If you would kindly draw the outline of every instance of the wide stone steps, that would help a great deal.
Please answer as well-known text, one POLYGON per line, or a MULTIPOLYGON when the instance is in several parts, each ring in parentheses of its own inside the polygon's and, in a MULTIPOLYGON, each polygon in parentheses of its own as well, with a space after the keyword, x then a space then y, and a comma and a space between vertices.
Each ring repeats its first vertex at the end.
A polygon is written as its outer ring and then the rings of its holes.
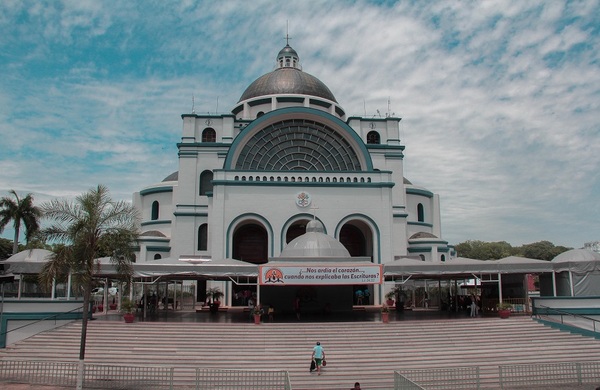
MULTIPOLYGON (((250 323, 183 323, 138 322, 131 324, 114 321, 93 321, 89 323, 86 347, 86 362, 121 365, 158 365, 175 367, 175 385, 182 386, 193 386, 196 367, 207 368, 261 370, 284 370, 289 372, 293 389, 350 389, 356 380, 366 389, 393 389, 393 371, 405 369, 426 369, 480 366, 482 388, 498 388, 498 366, 504 364, 565 362, 570 361, 600 361, 600 340, 563 332, 541 325, 525 316, 507 319, 489 318, 419 321, 335 323, 265 323, 258 325, 250 323), (320 341, 325 349, 328 364, 321 376, 309 373, 310 355, 316 341, 320 341)), ((24 340, 0 351, 0 359, 74 361, 78 360, 81 324, 77 322, 24 340)))

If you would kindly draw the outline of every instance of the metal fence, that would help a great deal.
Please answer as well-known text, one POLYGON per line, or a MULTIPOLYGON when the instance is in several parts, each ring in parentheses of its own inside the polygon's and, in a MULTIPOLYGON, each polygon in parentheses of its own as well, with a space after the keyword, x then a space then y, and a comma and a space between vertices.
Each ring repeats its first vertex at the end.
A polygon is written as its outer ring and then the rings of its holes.
POLYGON ((68 387, 75 387, 77 375, 77 362, 71 362, 33 361, 18 361, 0 360, 0 380, 6 382, 26 383, 44 385, 50 385, 68 387))
POLYGON ((395 390, 408 390, 425 389, 430 390, 439 389, 480 389, 480 378, 479 367, 456 367, 454 368, 440 369, 408 370, 394 371, 395 383, 395 390))
POLYGON ((424 388, 418 385, 411 381, 403 375, 398 372, 399 371, 394 371, 394 390, 425 390, 424 388))
POLYGON ((196 390, 213 390, 217 389, 222 390, 227 389, 236 390, 240 389, 249 390, 291 390, 291 385, 288 373, 287 371, 226 370, 221 369, 196 369, 196 390))
POLYGON ((567 363, 505 365, 499 366, 499 375, 500 385, 501 389, 510 388, 553 385, 579 385, 591 383, 598 383, 600 376, 600 362, 565 362, 567 363))
MULTIPOLYGON (((173 389, 173 380, 174 368, 170 367, 154 366, 146 367, 91 364, 84 364, 83 387, 87 389, 114 389, 123 390, 144 388, 144 390, 173 389)), ((77 387, 78 362, 28 361, 20 361, 0 360, 0 381, 44 385, 50 385, 66 387, 77 387)))
POLYGON ((84 376, 83 387, 87 389, 117 389, 121 390, 130 389, 142 389, 146 390, 153 389, 172 389, 173 385, 174 367, 152 366, 123 366, 92 364, 85 364, 84 369, 84 376))

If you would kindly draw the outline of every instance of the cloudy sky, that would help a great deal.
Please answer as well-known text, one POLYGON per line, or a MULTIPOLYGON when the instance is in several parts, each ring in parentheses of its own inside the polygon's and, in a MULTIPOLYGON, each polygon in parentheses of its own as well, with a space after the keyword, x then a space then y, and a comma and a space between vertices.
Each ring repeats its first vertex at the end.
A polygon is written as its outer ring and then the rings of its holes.
MULTIPOLYGON (((37 203, 56 197, 73 197, 101 183, 108 186, 114 198, 130 200, 134 191, 159 181, 178 169, 176 143, 181 139, 181 114, 192 112, 192 96, 196 113, 228 113, 251 81, 272 70, 289 25, 290 44, 299 54, 304 70, 327 84, 349 116, 395 115, 401 117, 401 136, 405 149, 405 176, 414 183, 441 195, 443 238, 454 244, 467 240, 506 241, 516 246, 541 240, 576 248, 600 238, 600 3, 596 1, 293 1, 192 1, 2 0, 0 10, 0 196, 6 196, 11 188, 22 194, 33 193, 37 203)), ((1 236, 12 239, 10 227, 1 236)))

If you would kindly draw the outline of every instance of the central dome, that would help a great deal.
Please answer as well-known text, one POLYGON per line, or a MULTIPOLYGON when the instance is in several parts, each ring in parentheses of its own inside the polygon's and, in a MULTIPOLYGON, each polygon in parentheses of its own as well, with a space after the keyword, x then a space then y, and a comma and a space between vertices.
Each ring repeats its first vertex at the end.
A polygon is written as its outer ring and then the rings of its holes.
POLYGON ((262 76, 256 80, 245 90, 240 99, 239 102, 256 97, 261 96, 280 94, 297 94, 315 96, 337 102, 333 94, 325 84, 315 77, 298 69, 292 68, 281 68, 273 71, 262 76))
POLYGON ((333 94, 325 84, 315 77, 302 71, 299 62, 299 58, 295 50, 287 45, 278 53, 277 60, 278 68, 271 72, 260 77, 251 84, 244 92, 237 103, 260 96, 283 94, 296 94, 313 96, 323 98, 337 103, 333 94))

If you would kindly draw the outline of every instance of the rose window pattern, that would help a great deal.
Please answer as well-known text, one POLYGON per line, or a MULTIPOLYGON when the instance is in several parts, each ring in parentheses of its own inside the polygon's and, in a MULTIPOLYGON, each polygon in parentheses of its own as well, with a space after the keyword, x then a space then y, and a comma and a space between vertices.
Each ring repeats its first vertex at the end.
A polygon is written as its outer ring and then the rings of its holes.
POLYGON ((258 131, 243 147, 237 159, 234 169, 243 170, 257 170, 280 171, 298 170, 317 171, 362 171, 360 161, 354 149, 348 141, 337 132, 325 124, 305 119, 292 119, 274 123, 258 131))

